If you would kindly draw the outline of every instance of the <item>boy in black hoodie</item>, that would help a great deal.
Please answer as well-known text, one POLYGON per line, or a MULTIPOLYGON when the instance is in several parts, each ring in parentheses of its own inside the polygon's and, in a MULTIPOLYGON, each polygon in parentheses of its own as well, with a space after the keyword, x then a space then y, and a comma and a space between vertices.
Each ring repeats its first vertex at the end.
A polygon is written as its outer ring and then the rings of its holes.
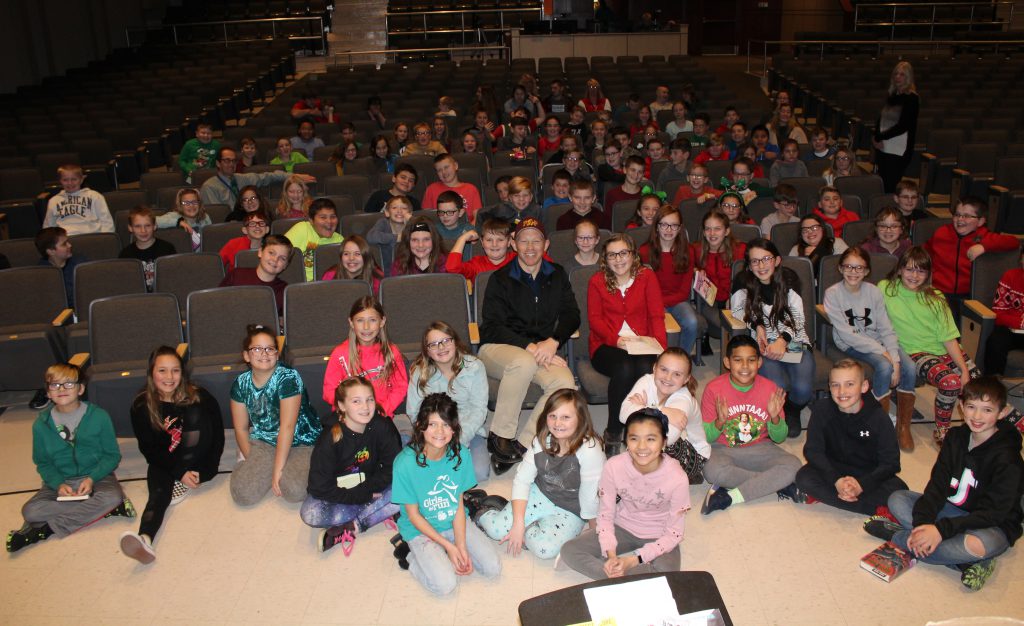
POLYGON ((807 463, 796 474, 796 485, 810 496, 826 504, 845 510, 872 515, 880 507, 884 507, 893 491, 908 489, 906 483, 896 476, 900 469, 900 452, 890 418, 868 391, 869 386, 860 363, 851 359, 844 359, 835 363, 829 375, 829 386, 831 397, 819 400, 812 405, 804 453, 807 463))
POLYGON ((1004 419, 1010 412, 1006 389, 995 377, 981 377, 965 385, 958 402, 966 424, 950 430, 943 444, 923 494, 907 491, 897 491, 889 498, 889 507, 899 524, 877 517, 867 520, 864 527, 869 534, 889 541, 904 551, 911 552, 921 561, 956 568, 961 572, 961 583, 973 590, 979 590, 994 571, 994 559, 1008 549, 1021 536, 1023 515, 1021 501, 1024 490, 1024 461, 1021 456, 1022 438, 1012 423, 1004 419))

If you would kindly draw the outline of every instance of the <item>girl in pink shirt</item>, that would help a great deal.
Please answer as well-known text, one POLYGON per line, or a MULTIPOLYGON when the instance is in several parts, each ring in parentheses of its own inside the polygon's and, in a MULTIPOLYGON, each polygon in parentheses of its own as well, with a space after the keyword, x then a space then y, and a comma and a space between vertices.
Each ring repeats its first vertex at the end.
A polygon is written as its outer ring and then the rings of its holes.
POLYGON ((340 381, 353 376, 361 376, 372 384, 378 407, 386 416, 394 418, 395 409, 404 401, 408 385, 408 377, 403 357, 398 347, 389 341, 385 329, 386 317, 380 304, 373 296, 365 296, 353 302, 349 318, 350 329, 348 339, 333 350, 329 358, 323 385, 323 397, 329 406, 334 406, 335 391, 340 381))
POLYGON ((610 578, 646 573, 678 571, 680 566, 679 544, 683 538, 685 513, 690 507, 688 479, 681 466, 663 454, 669 427, 666 415, 655 408, 645 408, 631 414, 625 424, 627 452, 609 459, 604 466, 598 492, 600 502, 596 530, 588 530, 562 547, 560 558, 571 568, 593 579, 610 578))

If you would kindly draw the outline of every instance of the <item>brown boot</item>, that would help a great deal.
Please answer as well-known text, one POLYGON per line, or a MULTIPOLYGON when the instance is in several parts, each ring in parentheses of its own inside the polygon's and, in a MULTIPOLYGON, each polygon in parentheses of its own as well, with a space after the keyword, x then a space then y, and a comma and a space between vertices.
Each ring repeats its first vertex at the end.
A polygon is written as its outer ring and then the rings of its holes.
POLYGON ((878 399, 879 404, 886 415, 890 414, 891 398, 891 393, 882 398, 878 399))
POLYGON ((901 392, 897 391, 897 417, 896 430, 899 446, 902 451, 911 452, 914 450, 914 442, 910 428, 914 407, 915 394, 908 392, 901 392))

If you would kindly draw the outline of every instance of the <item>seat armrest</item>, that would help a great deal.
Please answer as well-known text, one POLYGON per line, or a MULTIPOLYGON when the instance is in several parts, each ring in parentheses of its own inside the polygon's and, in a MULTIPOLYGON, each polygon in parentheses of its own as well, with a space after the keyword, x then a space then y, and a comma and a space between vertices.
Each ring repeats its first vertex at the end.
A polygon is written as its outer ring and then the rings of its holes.
POLYGON ((71 319, 73 314, 73 310, 69 308, 65 308, 56 316, 52 322, 52 325, 57 327, 65 325, 71 319))
POLYGON ((821 322, 831 325, 831 322, 823 304, 815 304, 815 310, 816 314, 821 318, 821 322))
POLYGON ((68 359, 68 363, 77 367, 81 370, 85 368, 90 359, 90 353, 84 352, 74 354, 68 359))
POLYGON ((277 347, 279 352, 282 352, 284 348, 285 344, 285 336, 281 335, 280 335, 276 337, 277 347))
POLYGON ((670 313, 666 312, 664 317, 664 321, 666 329, 667 334, 675 334, 681 332, 681 328, 678 323, 675 319, 670 313))
POLYGON ((961 309, 961 326, 962 330, 961 343, 967 355, 973 359, 976 364, 983 364, 986 343, 994 328, 996 316, 994 312, 978 300, 966 300, 961 309))
POLYGON ((474 345, 480 345, 480 332, 478 323, 474 322, 470 322, 468 328, 469 326, 469 335, 470 343, 474 345))
POLYGON ((921 154, 921 159, 924 160, 929 160, 929 161, 938 159, 938 158, 935 154, 927 152, 925 152, 921 154))
POLYGON ((176 352, 181 359, 185 359, 188 349, 188 343, 179 343, 176 347, 176 352))
POLYGON ((467 295, 473 295, 473 281, 466 279, 467 289, 467 295))
POLYGON ((746 330, 746 324, 742 321, 738 319, 727 309, 722 309, 720 312, 724 325, 734 332, 739 331, 746 330))

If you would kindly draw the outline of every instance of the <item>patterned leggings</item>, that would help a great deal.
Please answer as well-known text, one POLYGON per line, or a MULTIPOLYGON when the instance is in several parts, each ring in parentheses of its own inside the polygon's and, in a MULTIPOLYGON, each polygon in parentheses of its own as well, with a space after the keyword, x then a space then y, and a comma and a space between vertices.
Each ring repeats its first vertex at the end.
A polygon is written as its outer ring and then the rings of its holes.
MULTIPOLYGON (((526 526, 524 544, 526 548, 542 559, 554 558, 559 552, 563 544, 579 535, 585 524, 584 520, 554 504, 533 484, 528 495, 525 519, 526 526)), ((511 502, 501 510, 491 510, 481 514, 476 524, 493 540, 500 540, 511 530, 513 519, 511 502)))
MULTIPOLYGON (((949 355, 937 355, 923 352, 908 355, 915 364, 918 376, 926 379, 928 383, 936 387, 936 394, 934 412, 935 423, 937 428, 946 428, 950 426, 953 408, 960 395, 962 387, 961 372, 949 355)), ((979 369, 965 353, 966 364, 972 379, 977 378, 982 374, 979 369)))
POLYGON ((303 521, 310 526, 320 528, 331 528, 340 526, 354 520, 357 526, 357 532, 364 532, 369 528, 391 517, 399 511, 399 507, 391 502, 391 487, 382 492, 380 496, 373 498, 368 504, 346 504, 334 503, 318 499, 308 494, 302 505, 300 515, 303 521))

